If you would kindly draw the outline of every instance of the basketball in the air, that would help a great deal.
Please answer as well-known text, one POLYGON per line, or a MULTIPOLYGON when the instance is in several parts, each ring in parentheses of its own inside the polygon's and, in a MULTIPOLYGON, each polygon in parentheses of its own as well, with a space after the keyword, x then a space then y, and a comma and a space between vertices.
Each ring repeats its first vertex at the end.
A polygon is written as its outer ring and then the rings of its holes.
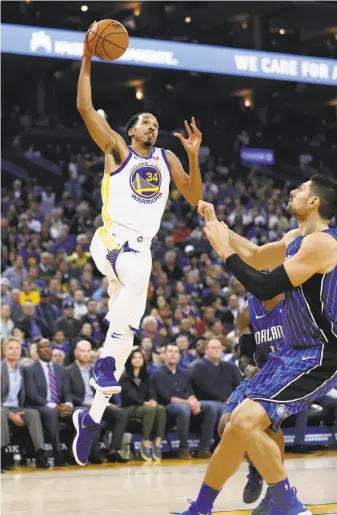
POLYGON ((128 33, 124 26, 116 20, 107 19, 97 22, 91 26, 88 32, 87 41, 89 49, 92 55, 104 60, 115 60, 119 58, 124 54, 128 47, 129 41, 128 33))

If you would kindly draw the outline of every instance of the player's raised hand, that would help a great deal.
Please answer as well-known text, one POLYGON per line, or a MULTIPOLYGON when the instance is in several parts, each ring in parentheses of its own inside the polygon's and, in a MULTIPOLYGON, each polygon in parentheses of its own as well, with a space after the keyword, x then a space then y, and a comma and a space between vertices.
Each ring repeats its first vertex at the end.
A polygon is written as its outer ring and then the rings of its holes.
POLYGON ((190 124, 185 119, 184 123, 188 138, 184 138, 181 133, 174 133, 174 136, 178 138, 181 142, 188 154, 198 154, 198 153, 202 139, 202 134, 196 125, 194 116, 193 118, 192 116, 190 124))
POLYGON ((91 28, 96 22, 95 20, 90 26, 85 36, 83 48, 83 56, 92 57, 93 55, 90 51, 88 43, 88 38, 89 32, 91 28))
POLYGON ((198 203, 198 213, 204 218, 206 222, 211 222, 209 221, 217 220, 214 207, 213 204, 200 200, 198 203))

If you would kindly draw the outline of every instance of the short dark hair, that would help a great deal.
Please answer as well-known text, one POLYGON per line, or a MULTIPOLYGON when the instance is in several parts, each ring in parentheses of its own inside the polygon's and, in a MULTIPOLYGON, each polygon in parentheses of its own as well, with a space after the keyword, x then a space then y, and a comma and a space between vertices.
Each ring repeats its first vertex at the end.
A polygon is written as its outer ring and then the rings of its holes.
POLYGON ((320 200, 319 215, 324 219, 329 220, 333 218, 337 213, 337 181, 333 178, 327 175, 319 174, 314 174, 310 179, 313 191, 317 194, 320 200))
MULTIPOLYGON (((168 346, 172 346, 178 349, 179 353, 180 351, 180 350, 178 346, 175 342, 170 342, 165 345, 165 350, 167 350, 168 346)), ((177 335, 180 336, 182 335, 177 335)))
POLYGON ((126 126, 126 138, 129 143, 131 143, 132 139, 130 135, 129 137, 129 130, 135 126, 138 122, 140 116, 146 113, 141 112, 141 113, 136 114, 131 117, 126 126))

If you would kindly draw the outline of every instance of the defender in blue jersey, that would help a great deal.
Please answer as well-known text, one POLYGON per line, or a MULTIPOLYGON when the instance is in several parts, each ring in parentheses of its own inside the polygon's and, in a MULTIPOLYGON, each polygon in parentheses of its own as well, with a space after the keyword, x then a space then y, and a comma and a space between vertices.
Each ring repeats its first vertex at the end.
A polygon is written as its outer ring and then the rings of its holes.
POLYGON ((246 452, 269 486, 270 504, 268 515, 297 515, 310 513, 297 498, 295 489, 291 488, 283 465, 279 448, 264 431, 271 425, 275 431, 286 417, 300 411, 332 388, 337 376, 337 300, 336 295, 337 273, 337 229, 329 229, 329 222, 337 213, 337 183, 333 178, 317 174, 290 194, 288 211, 298 222, 299 230, 291 231, 280 241, 259 247, 230 231, 226 225, 216 220, 207 204, 199 202, 199 213, 206 217, 205 233, 213 247, 225 262, 227 267, 251 293, 261 300, 272 298, 280 293, 285 292, 283 311, 284 348, 281 353, 276 351, 253 379, 246 391, 247 398, 235 409, 209 464, 203 484, 197 499, 183 515, 210 515, 214 502, 226 480, 234 474, 246 452), (273 269, 267 275, 258 270, 273 269))
MULTIPOLYGON (((256 297, 252 296, 248 299, 239 311, 236 320, 236 328, 238 332, 240 347, 239 369, 247 376, 233 392, 227 402, 219 426, 219 436, 221 437, 226 425, 230 419, 231 414, 234 410, 245 398, 245 392, 249 386, 250 381, 267 361, 270 353, 275 353, 278 348, 283 345, 282 312, 282 301, 283 295, 278 295, 273 299, 261 302, 256 297)), ((253 503, 259 498, 263 485, 263 479, 247 456, 249 467, 248 480, 243 492, 243 501, 248 504, 253 503)), ((284 450, 284 439, 282 431, 274 432, 267 428, 268 434, 277 442, 283 456, 284 450)), ((266 513, 260 509, 261 513, 266 513)))

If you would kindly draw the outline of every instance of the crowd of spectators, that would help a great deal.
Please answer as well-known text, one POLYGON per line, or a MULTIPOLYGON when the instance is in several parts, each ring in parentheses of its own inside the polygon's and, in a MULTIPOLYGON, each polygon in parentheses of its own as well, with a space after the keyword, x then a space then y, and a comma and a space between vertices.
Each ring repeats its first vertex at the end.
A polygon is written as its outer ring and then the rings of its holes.
MULTIPOLYGON (((1 241, 1 340, 19 346, 24 373, 21 381, 26 383, 26 406, 38 408, 45 429, 49 427, 57 464, 61 462, 56 418, 65 425, 74 406, 89 405, 92 395, 89 388, 76 384, 79 366, 84 381, 99 355, 107 329, 104 320, 108 307, 107 282, 96 269, 89 252, 90 241, 96 228, 101 225, 100 174, 81 173, 93 164, 83 151, 70 159, 64 193, 59 198, 51 187, 42 187, 35 179, 24 183, 17 179, 2 194, 1 241), (33 370, 43 374, 41 362, 50 362, 69 379, 69 392, 63 392, 59 402, 63 409, 54 406, 53 419, 42 410, 50 401, 47 391, 41 392, 44 404, 39 404, 29 393, 33 388, 33 370), (43 345, 47 348, 48 360, 42 357, 43 345)), ((200 448, 197 456, 208 457, 209 446, 223 403, 241 378, 236 367, 238 356, 238 338, 235 325, 237 311, 249 295, 234 276, 230 276, 203 236, 203 222, 194 207, 189 206, 176 189, 172 186, 159 233, 152 244, 153 266, 148 290, 146 311, 135 343, 139 348, 129 359, 123 379, 123 393, 120 399, 113 400, 104 420, 110 428, 115 424, 112 443, 108 449, 108 458, 112 461, 122 460, 119 452, 123 433, 130 417, 142 418, 144 438, 141 447, 142 459, 151 459, 150 435, 154 430, 153 458, 160 459, 160 444, 167 418, 175 418, 181 443, 180 454, 188 458, 187 437, 191 415, 196 416, 201 434, 200 448), (211 361, 223 363, 224 370, 218 386, 211 390, 207 378, 212 372, 205 363, 196 366, 200 373, 200 385, 195 382, 191 373, 194 363, 199 362, 206 352, 211 361), (175 386, 170 385, 171 371, 179 365, 175 386), (172 397, 184 399, 180 404, 168 401, 172 397)), ((214 203, 218 219, 224 221, 235 231, 259 245, 280 239, 296 222, 285 213, 291 184, 276 185, 273 179, 262 176, 252 169, 239 178, 229 171, 222 158, 214 159, 210 155, 202 162, 204 199, 214 203)), ((99 462, 97 441, 93 458, 94 462, 99 462)))

